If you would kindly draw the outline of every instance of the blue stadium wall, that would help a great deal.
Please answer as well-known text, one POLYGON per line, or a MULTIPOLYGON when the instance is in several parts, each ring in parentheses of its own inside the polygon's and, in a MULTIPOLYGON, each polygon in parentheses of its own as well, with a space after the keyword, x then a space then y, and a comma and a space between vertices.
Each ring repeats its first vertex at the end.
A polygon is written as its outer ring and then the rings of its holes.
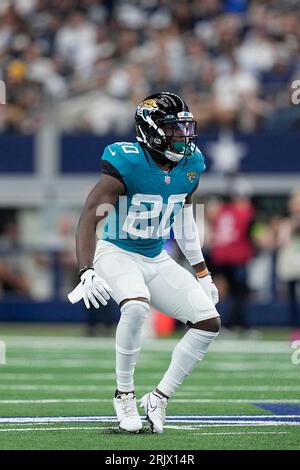
MULTIPOLYGON (((1 300, 0 305, 0 321, 7 322, 41 322, 70 323, 79 323, 87 321, 88 312, 83 303, 83 302, 73 305, 66 301, 58 300, 43 302, 33 302, 29 300, 12 299, 1 300)), ((289 325, 289 317, 286 303, 277 303, 259 304, 250 304, 247 309, 246 316, 246 323, 250 326, 285 326, 289 325)), ((94 313, 98 321, 107 324, 112 324, 118 321, 120 313, 117 304, 111 300, 106 307, 102 307, 94 313)), ((225 303, 218 304, 218 310, 224 323, 226 323, 227 313, 230 305, 225 303)))
MULTIPOLYGON (((239 172, 244 173, 289 173, 300 172, 300 160, 299 156, 300 140, 300 132, 277 134, 262 132, 254 134, 234 134, 234 140, 245 145, 246 152, 240 163, 239 172)), ((133 133, 121 136, 113 134, 101 136, 87 134, 71 135, 62 135, 60 145, 61 155, 59 169, 61 175, 75 175, 95 172, 99 171, 99 160, 105 146, 115 141, 134 141, 135 137, 133 133)), ((0 137, 0 173, 23 174, 35 173, 34 142, 34 136, 2 135, 0 137)), ((218 141, 219 136, 216 132, 199 136, 199 147, 205 149, 208 144, 218 141)), ((208 173, 211 171, 212 162, 208 156, 206 160, 208 173)))

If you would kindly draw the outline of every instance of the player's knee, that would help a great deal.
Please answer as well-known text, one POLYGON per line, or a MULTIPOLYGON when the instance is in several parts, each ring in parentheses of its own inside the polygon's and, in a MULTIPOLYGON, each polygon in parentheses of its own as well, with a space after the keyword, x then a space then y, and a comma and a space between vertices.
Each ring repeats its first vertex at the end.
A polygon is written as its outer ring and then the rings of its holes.
POLYGON ((124 302, 121 307, 121 318, 123 322, 130 323, 133 327, 137 327, 137 328, 141 327, 144 321, 148 314, 149 310, 149 304, 147 299, 141 300, 137 299, 129 299, 124 302))
POLYGON ((189 324, 190 328, 193 328, 206 331, 215 332, 215 333, 219 332, 221 325, 221 321, 219 316, 216 317, 200 321, 197 322, 193 324, 189 324))
POLYGON ((130 302, 136 302, 134 301, 140 302, 144 302, 149 305, 149 299, 146 297, 137 297, 133 298, 127 298, 121 301, 119 305, 120 309, 126 304, 130 302))

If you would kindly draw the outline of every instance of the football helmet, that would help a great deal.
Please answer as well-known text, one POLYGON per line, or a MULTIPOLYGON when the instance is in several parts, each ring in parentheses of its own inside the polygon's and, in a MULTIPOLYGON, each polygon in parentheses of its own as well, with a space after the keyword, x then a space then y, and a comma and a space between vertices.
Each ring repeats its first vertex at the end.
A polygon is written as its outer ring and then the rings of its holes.
POLYGON ((192 155, 196 146, 195 142, 197 137, 196 130, 196 122, 186 103, 176 94, 165 92, 161 92, 147 97, 138 105, 135 116, 137 140, 142 143, 151 151, 162 155, 169 160, 173 162, 178 162, 183 158, 192 155))

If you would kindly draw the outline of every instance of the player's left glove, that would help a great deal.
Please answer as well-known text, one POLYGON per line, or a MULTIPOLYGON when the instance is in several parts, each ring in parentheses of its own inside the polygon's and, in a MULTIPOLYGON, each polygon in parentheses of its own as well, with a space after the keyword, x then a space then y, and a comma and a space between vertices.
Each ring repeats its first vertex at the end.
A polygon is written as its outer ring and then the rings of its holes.
POLYGON ((198 280, 200 284, 201 285, 208 296, 213 302, 215 306, 219 301, 219 297, 218 290, 211 277, 210 273, 209 273, 203 277, 197 277, 198 280))

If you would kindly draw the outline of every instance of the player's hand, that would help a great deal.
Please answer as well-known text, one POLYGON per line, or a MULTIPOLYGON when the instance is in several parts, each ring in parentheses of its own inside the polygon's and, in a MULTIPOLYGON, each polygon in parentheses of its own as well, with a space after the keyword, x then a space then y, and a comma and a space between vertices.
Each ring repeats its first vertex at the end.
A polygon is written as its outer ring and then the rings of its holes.
POLYGON ((208 296, 213 302, 215 306, 219 301, 219 297, 218 290, 212 279, 211 275, 207 274, 206 276, 197 278, 200 284, 201 285, 208 296))
POLYGON ((95 271, 92 268, 85 271, 80 277, 82 289, 82 295, 86 308, 89 309, 91 304, 98 309, 100 305, 99 306, 99 302, 103 305, 107 305, 107 301, 109 300, 112 290, 110 286, 106 282, 103 278, 99 277, 95 271))

